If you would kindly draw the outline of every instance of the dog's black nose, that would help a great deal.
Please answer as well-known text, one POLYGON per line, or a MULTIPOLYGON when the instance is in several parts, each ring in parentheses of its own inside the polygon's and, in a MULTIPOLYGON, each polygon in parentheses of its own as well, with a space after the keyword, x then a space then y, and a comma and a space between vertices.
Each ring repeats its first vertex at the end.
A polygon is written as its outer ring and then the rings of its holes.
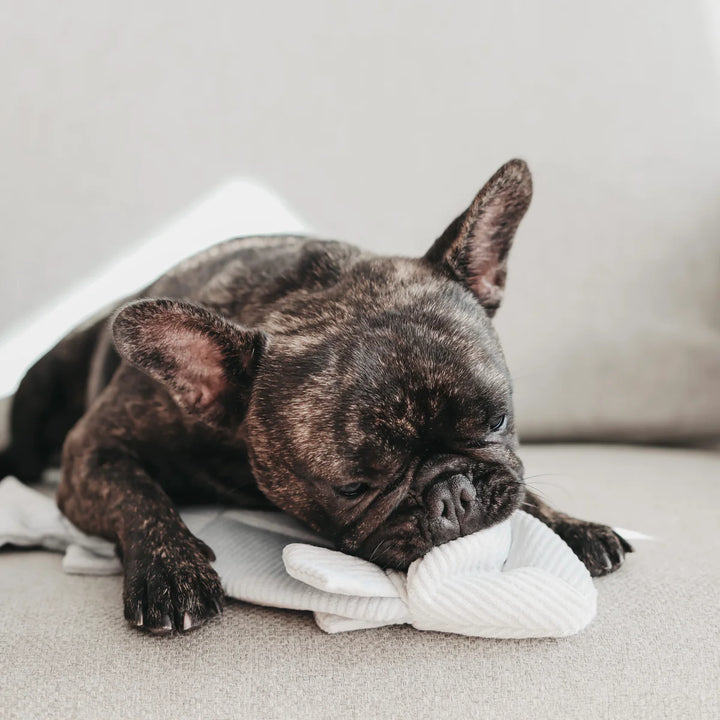
POLYGON ((452 540, 475 530, 479 516, 479 511, 476 488, 466 475, 456 474, 433 483, 428 490, 425 502, 427 510, 428 524, 435 543, 440 544, 452 540))

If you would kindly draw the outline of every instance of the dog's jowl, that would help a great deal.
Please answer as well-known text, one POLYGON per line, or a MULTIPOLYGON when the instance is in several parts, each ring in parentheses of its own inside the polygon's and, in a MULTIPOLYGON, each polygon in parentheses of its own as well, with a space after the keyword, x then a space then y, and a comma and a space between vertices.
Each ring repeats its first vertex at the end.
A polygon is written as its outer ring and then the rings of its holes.
POLYGON ((183 524, 174 504, 207 502, 282 509, 333 541, 338 549, 402 570, 434 546, 501 521, 521 506, 558 531, 595 576, 619 567, 630 546, 608 527, 577 520, 551 509, 525 490, 515 429, 510 376, 491 321, 502 300, 511 241, 532 197, 531 176, 524 162, 515 159, 502 167, 421 258, 380 257, 345 244, 292 236, 252 237, 229 240, 180 264, 115 313, 69 335, 28 372, 13 401, 11 445, 0 463, 27 483, 39 479, 42 469, 59 457, 63 473, 57 499, 64 514, 83 531, 116 541, 124 566, 124 612, 128 622, 152 632, 187 631, 222 611, 222 588, 211 563, 214 553, 183 524))

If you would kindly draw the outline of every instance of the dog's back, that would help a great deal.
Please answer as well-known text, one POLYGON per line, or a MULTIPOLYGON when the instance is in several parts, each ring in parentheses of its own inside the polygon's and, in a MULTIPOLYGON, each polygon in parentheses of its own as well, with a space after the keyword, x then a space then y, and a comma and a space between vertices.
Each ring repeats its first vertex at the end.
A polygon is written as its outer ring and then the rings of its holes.
MULTIPOLYGON (((121 361, 112 343, 109 322, 120 303, 97 318, 77 328, 65 337, 28 370, 12 400, 10 423, 10 446, 0 454, 0 477, 14 475, 27 484, 38 482, 44 469, 58 464, 65 437, 93 401, 108 384, 121 361)), ((257 279, 270 273, 277 277, 283 274, 290 259, 289 250, 310 239, 296 236, 285 235, 235 238, 213 246, 181 262, 129 300, 141 297, 162 297, 193 300, 200 303, 211 300, 212 296, 230 276, 236 281, 241 265, 242 275, 257 279)), ((241 306, 244 293, 235 285, 233 289, 241 306)), ((251 294, 254 283, 249 282, 243 291, 251 294)))

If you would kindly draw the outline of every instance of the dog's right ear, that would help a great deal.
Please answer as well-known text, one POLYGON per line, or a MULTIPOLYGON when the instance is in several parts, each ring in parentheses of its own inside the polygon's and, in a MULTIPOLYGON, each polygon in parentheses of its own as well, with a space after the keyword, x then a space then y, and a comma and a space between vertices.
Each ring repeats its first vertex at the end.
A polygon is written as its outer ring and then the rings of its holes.
POLYGON ((507 271, 507 258, 517 228, 529 206, 532 195, 532 181, 530 172, 525 162, 515 158, 502 166, 483 187, 467 210, 455 219, 426 254, 425 259, 447 276, 465 285, 477 298, 489 316, 493 316, 502 299, 507 271))
POLYGON ((165 386, 175 400, 183 409, 210 424, 220 425, 240 421, 246 412, 252 381, 267 340, 261 331, 242 328, 201 307, 183 302, 165 299, 153 299, 134 302, 119 309, 112 322, 112 331, 116 349, 125 360, 165 386))

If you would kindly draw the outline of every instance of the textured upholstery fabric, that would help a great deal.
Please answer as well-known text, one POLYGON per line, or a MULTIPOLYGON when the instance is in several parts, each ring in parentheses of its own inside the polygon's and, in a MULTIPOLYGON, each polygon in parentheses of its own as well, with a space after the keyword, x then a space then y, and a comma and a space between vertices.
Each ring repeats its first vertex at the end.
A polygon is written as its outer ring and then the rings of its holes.
POLYGON ((616 574, 598 580, 598 616, 582 634, 561 640, 482 640, 395 627, 328 636, 316 628, 310 615, 232 603, 221 620, 187 636, 155 638, 130 630, 121 616, 119 577, 73 577, 62 574, 59 555, 42 552, 0 552, 0 715, 5 720, 25 718, 418 718, 457 717, 488 718, 715 718, 720 712, 717 684, 720 664, 720 625, 717 620, 717 590, 720 580, 717 508, 720 504, 720 454, 700 451, 601 446, 531 446, 524 450, 530 485, 568 512, 643 532, 656 539, 635 541, 636 551, 616 574))
POLYGON ((524 440, 600 440, 656 442, 680 442, 720 438, 720 218, 717 183, 702 191, 684 186, 685 176, 665 178, 665 203, 654 196, 660 179, 647 167, 637 176, 622 173, 601 182, 591 171, 579 173, 568 161, 538 168, 535 179, 536 195, 510 255, 507 294, 496 321, 515 384, 515 401, 519 431, 524 440))

